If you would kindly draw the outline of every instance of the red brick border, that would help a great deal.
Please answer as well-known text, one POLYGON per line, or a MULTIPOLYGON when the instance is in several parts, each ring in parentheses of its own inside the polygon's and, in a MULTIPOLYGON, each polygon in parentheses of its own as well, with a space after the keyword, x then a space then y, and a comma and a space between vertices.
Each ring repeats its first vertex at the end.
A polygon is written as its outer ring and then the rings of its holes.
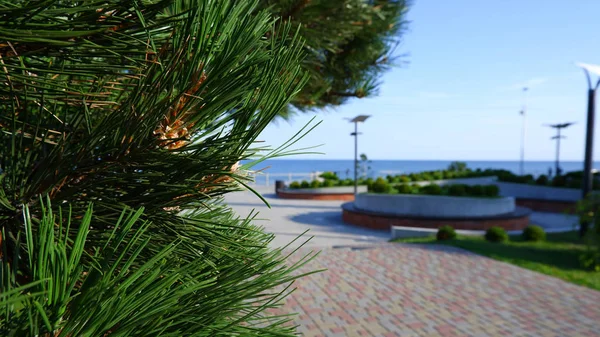
POLYGON ((330 193, 326 194, 320 193, 287 193, 279 190, 275 193, 279 198, 286 199, 293 199, 316 200, 329 200, 350 201, 354 201, 354 193, 336 193, 338 194, 330 193))
POLYGON ((528 208, 535 211, 556 213, 573 212, 576 210, 576 202, 562 201, 545 200, 537 199, 515 199, 516 205, 528 208))
POLYGON ((453 219, 449 220, 437 219, 428 219, 408 218, 362 213, 348 210, 344 208, 342 216, 344 222, 355 225, 372 229, 385 230, 390 230, 392 226, 418 227, 423 228, 437 228, 443 225, 449 225, 456 229, 473 230, 485 230, 493 226, 498 226, 508 230, 521 230, 529 225, 529 214, 527 213, 522 216, 513 218, 500 218, 469 220, 459 220, 453 219))

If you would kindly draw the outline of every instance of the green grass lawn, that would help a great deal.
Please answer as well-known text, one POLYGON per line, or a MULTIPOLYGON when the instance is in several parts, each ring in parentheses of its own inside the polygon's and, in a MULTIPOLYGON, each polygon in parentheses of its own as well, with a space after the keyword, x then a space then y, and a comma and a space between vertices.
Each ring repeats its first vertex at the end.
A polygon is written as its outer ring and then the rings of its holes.
POLYGON ((469 251, 535 271, 559 278, 577 284, 594 289, 600 290, 600 272, 589 271, 581 267, 579 260, 579 256, 586 248, 585 244, 580 240, 576 231, 560 233, 548 233, 546 242, 524 242, 520 236, 511 236, 511 241, 504 243, 492 243, 485 241, 483 237, 459 236, 455 240, 441 241, 436 241, 435 237, 398 239, 393 242, 438 244, 444 244, 462 248, 469 251))

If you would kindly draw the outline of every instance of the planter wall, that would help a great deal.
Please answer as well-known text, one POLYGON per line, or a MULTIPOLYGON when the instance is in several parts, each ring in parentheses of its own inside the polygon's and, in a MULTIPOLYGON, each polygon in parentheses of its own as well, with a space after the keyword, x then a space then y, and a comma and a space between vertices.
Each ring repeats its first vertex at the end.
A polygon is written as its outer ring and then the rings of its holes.
MULTIPOLYGON (((316 188, 286 189, 280 189, 276 190, 277 196, 284 199, 293 199, 316 200, 336 200, 349 201, 354 200, 354 186, 342 186, 340 187, 316 188)), ((358 186, 357 191, 360 193, 367 193, 367 186, 358 186)))
POLYGON ((486 230, 491 227, 495 226, 503 228, 508 231, 515 230, 521 230, 529 225, 529 216, 531 212, 529 209, 516 207, 514 211, 510 213, 484 217, 441 217, 421 216, 395 215, 366 211, 355 208, 353 202, 349 202, 342 205, 342 218, 344 222, 369 229, 388 230, 395 226, 436 229, 444 225, 448 225, 459 230, 486 230))
POLYGON ((581 190, 577 189, 554 187, 533 185, 503 182, 498 182, 495 184, 499 187, 501 196, 511 196, 519 199, 542 200, 572 202, 576 202, 581 199, 581 190))
POLYGON ((492 216, 509 213, 515 211, 515 201, 513 197, 491 198, 478 198, 424 195, 396 194, 397 195, 379 194, 359 194, 354 203, 354 207, 358 210, 396 216, 406 216, 451 218, 481 217, 492 216))
POLYGON ((581 190, 577 189, 553 187, 503 182, 496 183, 500 190, 500 195, 505 196, 511 196, 515 197, 517 205, 529 208, 535 211, 558 213, 571 212, 575 211, 577 201, 581 200, 581 190))
POLYGON ((449 179, 429 181, 410 182, 406 184, 417 184, 421 186, 427 185, 433 183, 441 186, 453 184, 479 185, 488 185, 495 184, 498 178, 494 176, 489 177, 483 177, 463 178, 449 179))

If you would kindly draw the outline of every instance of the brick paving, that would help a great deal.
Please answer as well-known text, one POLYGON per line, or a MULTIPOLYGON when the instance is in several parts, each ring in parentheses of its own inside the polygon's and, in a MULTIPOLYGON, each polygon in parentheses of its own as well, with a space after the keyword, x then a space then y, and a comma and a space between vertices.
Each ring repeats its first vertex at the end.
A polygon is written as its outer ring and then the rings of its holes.
MULTIPOLYGON (((432 245, 378 244, 358 249, 342 248, 324 248, 317 258, 304 267, 302 271, 327 268, 327 271, 305 277, 296 281, 297 290, 289 297, 281 311, 299 313, 294 322, 303 336, 426 336, 431 337, 446 336, 600 336, 600 292, 571 284, 564 281, 480 256, 452 247, 432 245)), ((297 253, 292 259, 297 259, 302 255, 297 253)))

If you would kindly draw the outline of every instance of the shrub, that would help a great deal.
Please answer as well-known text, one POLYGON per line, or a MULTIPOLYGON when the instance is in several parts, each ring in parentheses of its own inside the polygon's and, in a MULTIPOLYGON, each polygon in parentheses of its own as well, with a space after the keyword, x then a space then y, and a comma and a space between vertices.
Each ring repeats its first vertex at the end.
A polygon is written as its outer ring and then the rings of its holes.
POLYGON ((310 187, 310 183, 309 182, 304 180, 305 181, 302 181, 300 185, 302 185, 299 187, 304 188, 308 188, 310 187))
POLYGON ((559 187, 565 187, 566 185, 566 178, 562 176, 555 176, 552 180, 552 186, 559 187))
POLYGON ((423 180, 421 176, 421 174, 416 173, 412 173, 407 177, 409 177, 411 181, 421 181, 423 180))
POLYGON ((322 187, 333 187, 337 185, 337 181, 335 180, 326 180, 322 183, 322 187))
POLYGON ((319 175, 319 177, 324 179, 325 180, 339 180, 339 178, 336 173, 328 171, 329 172, 325 172, 319 175))
POLYGON ((354 181, 355 180, 347 178, 349 179, 347 179, 343 180, 340 185, 341 186, 352 186, 354 185, 354 181))
POLYGON ((400 194, 409 194, 413 193, 414 190, 413 189, 409 184, 398 184, 400 185, 396 185, 395 188, 400 194))
POLYGON ((584 238, 587 248, 580 256, 580 263, 584 268, 593 270, 600 271, 600 216, 596 215, 600 213, 600 196, 597 194, 589 194, 587 197, 577 203, 576 213, 579 217, 580 225, 584 226, 585 223, 587 229, 584 238))
POLYGON ((409 176, 405 175, 401 175, 399 178, 399 181, 402 183, 408 183, 412 181, 412 180, 409 176))
POLYGON ((435 184, 427 184, 429 185, 422 186, 420 190, 421 193, 429 195, 441 195, 442 193, 442 189, 439 185, 435 184))
POLYGON ((480 196, 484 196, 484 187, 481 185, 472 185, 467 187, 467 193, 471 196, 476 196, 476 197, 480 196))
POLYGON ((391 188, 387 181, 381 177, 376 179, 372 186, 372 192, 377 193, 389 193, 391 189, 391 188))
POLYGON ((484 196, 489 197, 495 197, 499 196, 500 192, 499 187, 496 185, 485 185, 484 184, 483 189, 484 196))
POLYGON ((290 189, 296 189, 301 188, 301 186, 299 182, 295 181, 293 182, 291 182, 289 186, 290 189))
POLYGON ((419 180, 424 181, 429 181, 433 180, 433 176, 428 172, 423 172, 425 173, 422 173, 420 178, 422 178, 419 180))
POLYGON ((467 169, 467 165, 465 162, 457 161, 452 161, 448 167, 449 172, 450 171, 456 171, 461 172, 459 171, 464 171, 467 169))
POLYGON ((457 173, 453 171, 444 171, 443 174, 443 178, 446 179, 451 179, 456 177, 457 173))
POLYGON ((467 194, 467 186, 463 184, 452 184, 448 186, 448 195, 453 196, 466 196, 467 194))
POLYGON ((542 173, 535 181, 535 183, 538 185, 548 185, 549 181, 548 176, 543 174, 542 173))
POLYGON ((374 179, 372 178, 367 178, 365 182, 368 188, 368 190, 371 190, 372 188, 373 182, 374 184, 374 179))
POLYGON ((452 227, 448 225, 444 225, 439 228, 437 233, 436 238, 439 241, 455 239, 457 235, 455 229, 452 227))
POLYGON ((440 180, 444 179, 444 173, 441 171, 436 171, 432 173, 432 176, 434 180, 440 180))
POLYGON ((528 225, 523 231, 522 235, 524 240, 527 241, 545 241, 546 237, 546 234, 543 228, 539 226, 535 225, 528 225))
POLYGON ((527 184, 533 184, 535 183, 535 179, 534 179, 533 175, 529 174, 527 175, 522 176, 523 182, 527 184))
POLYGON ((321 187, 321 185, 320 181, 316 180, 314 180, 310 182, 310 187, 313 188, 317 188, 321 187))
POLYGON ((509 239, 508 235, 504 229, 500 227, 495 226, 488 229, 485 234, 485 239, 490 242, 496 242, 496 243, 509 241, 509 239))

